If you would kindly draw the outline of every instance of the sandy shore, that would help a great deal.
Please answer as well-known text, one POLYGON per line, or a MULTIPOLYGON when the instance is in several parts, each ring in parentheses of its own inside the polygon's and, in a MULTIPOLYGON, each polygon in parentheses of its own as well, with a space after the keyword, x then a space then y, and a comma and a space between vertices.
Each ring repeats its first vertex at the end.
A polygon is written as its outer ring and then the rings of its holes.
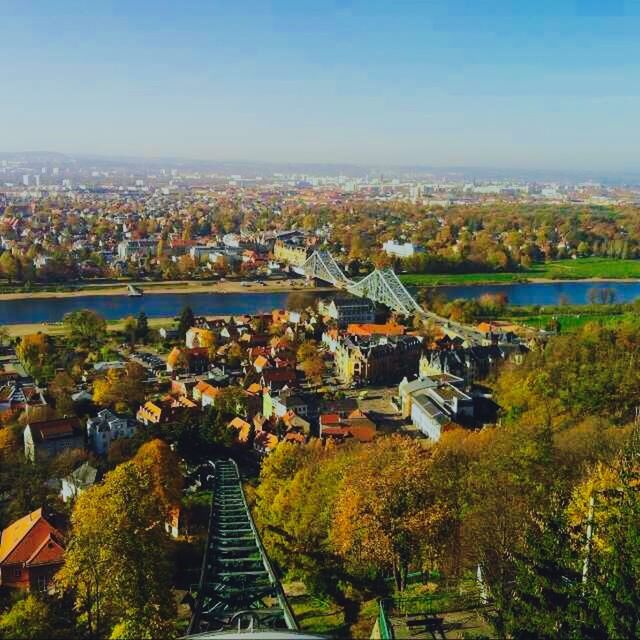
MULTIPOLYGON (((249 282, 246 286, 237 281, 216 282, 214 283, 194 281, 180 281, 157 283, 131 283, 140 288, 147 294, 219 293, 270 293, 274 292, 285 293, 300 291, 318 292, 331 290, 331 287, 320 288, 307 286, 301 281, 266 281, 264 285, 249 282)), ((0 294, 0 300, 73 298, 91 296, 125 296, 129 294, 127 284, 109 284, 107 285, 93 285, 71 291, 41 291, 6 293, 0 294)))

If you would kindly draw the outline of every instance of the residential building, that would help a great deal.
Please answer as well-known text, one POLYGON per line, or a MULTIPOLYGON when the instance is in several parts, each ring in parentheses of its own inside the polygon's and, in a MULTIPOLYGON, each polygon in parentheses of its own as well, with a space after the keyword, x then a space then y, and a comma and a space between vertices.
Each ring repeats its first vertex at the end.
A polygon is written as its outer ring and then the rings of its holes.
POLYGON ((84 432, 77 417, 67 417, 57 419, 28 423, 23 433, 25 457, 32 462, 39 458, 52 456, 67 450, 84 448, 85 443, 84 432))
POLYGON ((340 328, 346 328, 349 324, 356 323, 373 323, 375 320, 375 307, 372 301, 367 298, 361 298, 353 296, 347 297, 346 296, 322 300, 318 301, 318 310, 319 314, 327 318, 335 320, 340 328))
POLYGON ((397 257, 402 259, 411 257, 418 251, 411 242, 400 243, 390 239, 383 243, 382 248, 386 254, 393 257, 397 257))
POLYGON ((46 516, 40 508, 14 522, 2 531, 0 539, 0 586, 14 589, 38 591, 46 591, 55 575, 64 562, 64 536, 52 522, 52 518, 46 516))
POLYGON ((369 338, 361 338, 357 336, 343 336, 339 342, 334 354, 336 375, 344 383, 369 384, 380 384, 396 382, 406 376, 415 376, 418 371, 418 365, 422 347, 420 340, 414 336, 373 336, 369 338))
POLYGON ((96 453, 100 455, 107 455, 112 442, 118 439, 132 437, 137 432, 137 425, 134 421, 124 417, 120 417, 108 409, 104 409, 97 414, 97 416, 88 418, 87 423, 87 435, 89 448, 96 453))
POLYGON ((376 434, 376 425, 361 410, 357 409, 344 418, 337 414, 325 413, 321 414, 319 418, 319 434, 321 438, 341 442, 352 438, 361 443, 371 442, 374 438, 376 434))
POLYGON ((157 255, 158 241, 154 239, 142 239, 140 240, 124 240, 118 244, 118 255, 120 259, 125 260, 137 256, 142 256, 157 255))
POLYGON ((291 265, 301 267, 306 261, 309 256, 308 248, 302 243, 287 241, 279 239, 275 241, 273 254, 276 261, 281 261, 291 265))
POLYGON ((74 499, 87 489, 95 484, 97 477, 97 469, 89 464, 90 463, 86 461, 66 477, 61 479, 61 490, 60 495, 64 503, 74 499))

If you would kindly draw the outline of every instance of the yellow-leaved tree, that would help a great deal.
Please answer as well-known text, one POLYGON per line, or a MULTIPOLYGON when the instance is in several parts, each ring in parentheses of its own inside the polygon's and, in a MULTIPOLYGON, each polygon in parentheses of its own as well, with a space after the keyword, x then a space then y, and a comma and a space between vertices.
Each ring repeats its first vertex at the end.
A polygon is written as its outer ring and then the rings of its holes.
POLYGON ((165 516, 162 503, 153 489, 154 482, 151 473, 133 462, 126 462, 107 474, 103 483, 94 486, 82 493, 76 501, 71 518, 71 531, 65 554, 65 564, 56 577, 63 588, 70 589, 75 596, 75 606, 91 637, 144 638, 164 638, 172 636, 175 605, 171 590, 171 567, 168 555, 168 539, 164 528, 165 516))
POLYGON ((431 454, 417 440, 395 435, 378 439, 365 447, 361 447, 357 457, 347 470, 338 496, 330 538, 337 552, 347 560, 360 565, 365 564, 378 571, 392 571, 397 590, 404 590, 410 564, 419 565, 431 542, 436 536, 444 515, 442 507, 437 502, 430 476, 431 454))
POLYGON ((163 508, 167 512, 180 504, 182 495, 183 479, 179 466, 178 458, 165 441, 157 438, 142 444, 132 461, 145 473, 151 478, 151 487, 163 508))

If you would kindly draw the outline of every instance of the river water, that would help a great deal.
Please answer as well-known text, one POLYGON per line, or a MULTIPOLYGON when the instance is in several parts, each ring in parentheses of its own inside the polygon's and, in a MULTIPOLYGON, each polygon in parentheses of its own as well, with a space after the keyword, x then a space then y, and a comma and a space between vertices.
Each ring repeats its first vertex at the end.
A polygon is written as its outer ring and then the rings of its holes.
MULTIPOLYGON (((45 299, 33 298, 5 301, 0 301, 0 325, 11 324, 53 322, 60 321, 66 313, 80 309, 92 309, 110 321, 145 311, 148 317, 176 317, 185 306, 190 306, 196 315, 213 315, 252 314, 286 307, 288 293, 268 293, 248 292, 243 293, 220 293, 146 294, 142 297, 112 296, 87 296, 72 298, 57 298, 45 299)), ((579 282, 521 283, 506 285, 464 285, 439 287, 449 299, 478 297, 485 293, 504 293, 511 304, 519 305, 530 304, 549 305, 558 304, 562 298, 572 304, 587 304, 590 290, 594 288, 607 288, 613 290, 616 302, 630 302, 640 297, 640 282, 629 282, 623 281, 596 283, 583 281, 579 282)))

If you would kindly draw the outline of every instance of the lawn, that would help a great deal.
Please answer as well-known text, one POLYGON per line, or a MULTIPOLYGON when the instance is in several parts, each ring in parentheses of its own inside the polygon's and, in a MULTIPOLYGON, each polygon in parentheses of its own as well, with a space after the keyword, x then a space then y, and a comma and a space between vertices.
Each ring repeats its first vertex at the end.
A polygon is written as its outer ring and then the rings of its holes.
POLYGON ((552 261, 533 265, 529 270, 517 272, 501 273, 441 274, 401 274, 400 279, 405 284, 416 286, 450 285, 459 284, 509 283, 523 281, 536 278, 544 278, 552 280, 563 279, 586 279, 590 278, 617 279, 640 278, 640 260, 622 260, 603 258, 580 258, 552 261))

